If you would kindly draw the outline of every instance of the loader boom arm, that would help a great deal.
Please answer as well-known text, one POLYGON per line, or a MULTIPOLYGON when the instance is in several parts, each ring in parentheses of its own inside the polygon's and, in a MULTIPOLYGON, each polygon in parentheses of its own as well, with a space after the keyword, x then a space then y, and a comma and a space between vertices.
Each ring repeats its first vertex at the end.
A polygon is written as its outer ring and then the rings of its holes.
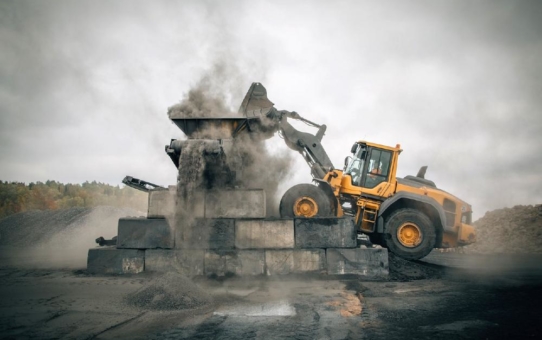
MULTIPOLYGON (((290 118, 301 120, 311 124, 309 125, 319 128, 315 135, 297 130, 288 122, 286 113, 280 120, 279 127, 280 133, 288 147, 300 153, 303 157, 311 169, 312 176, 317 179, 323 179, 327 172, 335 168, 334 167, 325 150, 321 142, 326 130, 326 125, 318 125, 302 118, 297 113, 293 112, 296 115, 290 118)), ((278 111, 283 113, 286 111, 278 111)))
POLYGON ((239 109, 239 113, 247 117, 254 117, 258 116, 268 121, 266 125, 272 125, 284 140, 288 147, 300 153, 303 157, 311 169, 312 176, 316 179, 322 179, 334 167, 321 142, 326 130, 326 125, 320 125, 301 117, 296 111, 277 110, 272 102, 267 98, 267 92, 264 86, 260 83, 253 83, 249 89, 239 109), (312 127, 319 128, 316 134, 299 131, 288 122, 288 118, 298 120, 312 127))

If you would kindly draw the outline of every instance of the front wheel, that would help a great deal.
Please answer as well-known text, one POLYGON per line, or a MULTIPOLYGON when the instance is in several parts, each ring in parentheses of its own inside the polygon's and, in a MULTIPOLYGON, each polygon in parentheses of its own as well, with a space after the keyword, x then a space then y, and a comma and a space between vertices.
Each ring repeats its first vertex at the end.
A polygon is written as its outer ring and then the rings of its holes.
POLYGON ((404 259, 411 260, 416 260, 424 257, 430 253, 435 246, 436 242, 436 235, 435 230, 429 218, 424 214, 418 210, 406 208, 407 209, 400 209, 392 213, 386 221, 384 228, 384 240, 389 251, 404 259))
POLYGON ((281 217, 285 218, 304 217, 308 218, 315 217, 326 217, 335 216, 333 201, 330 199, 322 189, 314 185, 308 184, 299 184, 292 187, 286 191, 281 200, 279 209, 281 217))

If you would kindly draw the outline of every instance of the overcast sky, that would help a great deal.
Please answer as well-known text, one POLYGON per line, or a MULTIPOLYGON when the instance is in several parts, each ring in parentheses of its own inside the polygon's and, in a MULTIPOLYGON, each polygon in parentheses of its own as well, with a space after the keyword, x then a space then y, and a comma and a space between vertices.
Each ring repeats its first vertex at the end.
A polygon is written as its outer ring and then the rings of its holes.
MULTIPOLYGON (((179 102, 200 79, 221 64, 228 71, 216 76, 217 88, 222 89, 229 104, 237 107, 252 81, 261 81, 278 109, 295 110, 308 119, 329 126, 323 143, 335 165, 340 168, 354 141, 362 139, 389 145, 402 144, 398 175, 415 174, 420 166, 429 165, 427 176, 439 186, 472 204, 477 218, 486 211, 507 206, 542 203, 542 2, 538 1, 90 1, 0 1, 0 180, 28 182, 49 180, 80 183, 89 179, 118 185, 126 174, 164 185, 175 183, 176 169, 163 150, 170 139, 185 137, 167 118, 167 108, 179 102)), ((291 184, 310 181, 309 170, 299 155, 295 173, 284 185, 284 191, 291 184)), ((277 136, 267 145, 278 152, 290 152, 277 136)))

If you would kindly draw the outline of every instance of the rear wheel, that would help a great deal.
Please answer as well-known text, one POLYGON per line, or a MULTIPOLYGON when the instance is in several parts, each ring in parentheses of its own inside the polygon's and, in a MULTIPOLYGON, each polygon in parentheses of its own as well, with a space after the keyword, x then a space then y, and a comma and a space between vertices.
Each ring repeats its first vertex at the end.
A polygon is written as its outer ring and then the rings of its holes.
POLYGON ((323 190, 316 186, 309 184, 299 184, 292 187, 286 191, 281 200, 279 209, 281 217, 289 218, 298 217, 304 217, 308 218, 313 217, 326 217, 335 216, 335 211, 333 203, 323 190))
POLYGON ((384 228, 384 240, 389 251, 405 259, 412 260, 416 260, 424 257, 429 254, 435 246, 436 240, 436 235, 435 230, 429 218, 424 214, 416 209, 400 209, 392 213, 386 221, 384 228))

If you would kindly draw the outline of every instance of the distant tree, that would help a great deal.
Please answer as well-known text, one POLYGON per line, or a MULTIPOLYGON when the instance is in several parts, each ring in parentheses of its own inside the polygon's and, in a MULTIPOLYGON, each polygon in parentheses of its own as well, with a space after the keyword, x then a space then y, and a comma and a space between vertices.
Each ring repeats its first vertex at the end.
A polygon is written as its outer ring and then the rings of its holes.
POLYGON ((147 194, 128 187, 113 186, 95 181, 89 182, 87 181, 82 184, 65 184, 52 180, 48 180, 44 183, 40 182, 32 182, 27 185, 25 183, 2 181, 0 179, 0 219, 19 212, 31 210, 52 210, 75 207, 92 207, 100 205, 106 205, 120 207, 129 207, 137 210, 144 211, 147 209, 147 194))

